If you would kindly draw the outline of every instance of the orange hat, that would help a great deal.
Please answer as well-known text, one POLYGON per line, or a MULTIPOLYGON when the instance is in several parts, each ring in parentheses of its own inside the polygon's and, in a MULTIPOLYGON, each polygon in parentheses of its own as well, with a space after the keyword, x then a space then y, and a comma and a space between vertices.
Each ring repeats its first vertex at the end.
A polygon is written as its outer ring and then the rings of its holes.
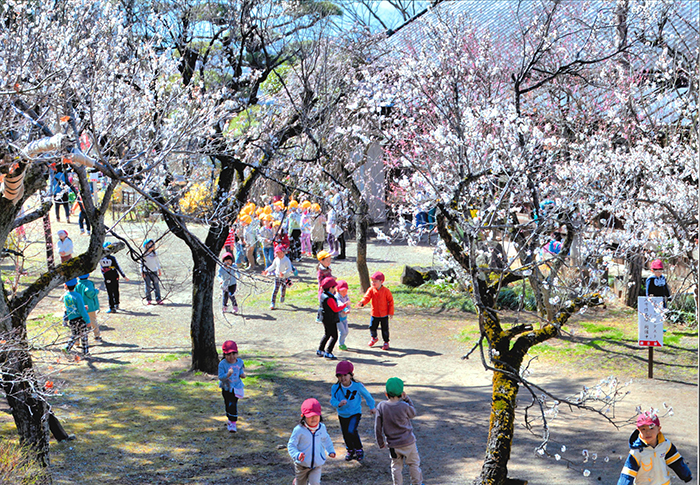
POLYGON ((310 208, 311 206, 311 202, 307 200, 304 200, 301 204, 301 208, 305 210, 310 208))
POLYGON ((264 207, 263 212, 266 214, 271 214, 272 212, 272 207, 268 205, 264 207))
POLYGON ((297 208, 299 204, 296 200, 291 200, 288 205, 289 208, 292 209, 297 208))
POLYGON ((313 203, 311 206, 311 210, 315 211, 316 212, 321 212, 321 206, 317 203, 313 203))
POLYGON ((241 219, 242 222, 247 225, 252 223, 252 218, 248 215, 244 215, 241 219))

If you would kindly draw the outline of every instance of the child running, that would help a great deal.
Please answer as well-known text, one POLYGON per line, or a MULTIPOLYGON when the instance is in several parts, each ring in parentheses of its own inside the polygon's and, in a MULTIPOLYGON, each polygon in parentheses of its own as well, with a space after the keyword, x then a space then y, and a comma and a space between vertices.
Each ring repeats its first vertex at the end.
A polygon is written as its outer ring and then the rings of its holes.
POLYGON ((332 386, 330 404, 337 408, 340 423, 347 451, 345 461, 355 460, 362 462, 364 455, 363 448, 358 429, 361 416, 361 401, 363 396, 372 414, 376 414, 375 401, 365 387, 354 379, 354 367, 352 363, 346 360, 338 363, 336 367, 336 376, 339 381, 332 386))
POLYGON ((338 315, 347 305, 339 306, 334 296, 336 291, 337 284, 335 278, 331 277, 327 277, 322 283, 322 287, 324 291, 321 297, 318 314, 318 319, 320 319, 324 327, 324 335, 320 342, 317 352, 317 356, 326 358, 330 360, 338 360, 333 354, 333 349, 338 337, 338 323, 339 319, 338 315))
POLYGON ((617 484, 622 485, 642 484, 657 485, 665 485, 670 483, 670 477, 669 468, 683 481, 689 483, 692 479, 692 473, 675 446, 660 432, 661 428, 659 417, 652 413, 646 412, 637 416, 636 424, 637 428, 629 438, 630 451, 617 484))
POLYGON ((290 277, 294 274, 294 269, 290 260, 286 255, 287 247, 282 245, 277 245, 274 249, 275 258, 270 265, 263 272, 264 275, 274 275, 275 281, 273 292, 271 298, 270 310, 274 310, 276 306, 277 291, 281 289, 280 303, 284 303, 286 294, 287 287, 292 285, 290 277))
POLYGON ((385 280, 385 276, 380 272, 375 272, 371 277, 371 286, 357 306, 362 307, 370 301, 372 306, 370 328, 371 338, 368 344, 371 348, 378 342, 377 329, 381 324, 381 330, 383 342, 382 350, 389 350, 389 320, 394 314, 394 302, 392 294, 383 284, 385 280))
POLYGON ((345 304, 347 307, 338 314, 339 320, 338 324, 339 342, 338 348, 343 351, 347 350, 347 346, 345 344, 345 340, 349 332, 348 319, 348 314, 350 311, 350 300, 348 296, 348 286, 347 281, 341 280, 337 282, 337 287, 335 297, 338 304, 345 304))
POLYGON ((241 379, 246 377, 244 361, 238 357, 238 348, 236 342, 227 339, 222 346, 222 350, 224 357, 220 362, 218 368, 219 386, 222 390, 228 422, 227 427, 228 431, 233 433, 237 432, 237 417, 238 419, 237 404, 239 399, 244 397, 244 385, 241 379))
POLYGON ((71 336, 64 352, 70 352, 77 339, 81 340, 83 356, 89 357, 88 335, 87 324, 91 321, 86 309, 85 304, 81 296, 75 289, 78 280, 74 278, 65 282, 66 292, 63 297, 64 309, 65 309, 64 320, 68 322, 71 332, 71 336))
POLYGON ((402 380, 395 376, 387 380, 385 388, 388 400, 377 404, 375 423, 375 433, 378 446, 381 450, 388 445, 391 457, 391 472, 394 485, 403 485, 403 479, 402 473, 404 462, 408 467, 412 485, 421 485, 423 481, 422 472, 420 466, 420 458, 416 444, 416 438, 413 432, 411 421, 416 415, 416 410, 411 400, 404 391, 404 385, 402 380))
POLYGON ((237 302, 235 296, 237 285, 237 268, 232 253, 226 252, 223 256, 222 260, 223 266, 220 266, 218 272, 218 279, 223 293, 222 300, 222 313, 228 312, 228 302, 230 299, 231 305, 231 312, 235 314, 238 310, 237 302))
POLYGON ((294 485, 320 485, 321 481, 322 468, 326 460, 326 455, 334 459, 336 455, 332 441, 322 421, 321 405, 318 400, 311 398, 303 402, 301 408, 301 421, 294 429, 289 439, 287 446, 288 453, 294 461, 295 471, 294 485))

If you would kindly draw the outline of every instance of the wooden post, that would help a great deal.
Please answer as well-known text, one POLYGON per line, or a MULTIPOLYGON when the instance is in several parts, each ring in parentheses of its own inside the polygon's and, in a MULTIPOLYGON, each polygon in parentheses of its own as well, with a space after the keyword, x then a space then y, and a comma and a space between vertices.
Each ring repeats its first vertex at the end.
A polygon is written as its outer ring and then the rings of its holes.
POLYGON ((654 348, 655 347, 652 346, 648 347, 648 377, 649 379, 653 379, 653 358, 654 348))

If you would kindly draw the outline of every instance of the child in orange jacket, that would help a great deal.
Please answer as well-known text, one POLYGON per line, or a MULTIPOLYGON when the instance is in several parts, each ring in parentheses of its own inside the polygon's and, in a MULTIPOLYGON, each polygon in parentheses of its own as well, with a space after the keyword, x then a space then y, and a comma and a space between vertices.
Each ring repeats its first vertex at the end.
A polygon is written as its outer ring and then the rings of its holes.
POLYGON ((358 304, 358 307, 362 307, 370 301, 372 306, 370 329, 371 338, 368 344, 371 348, 378 342, 377 329, 381 324, 381 330, 383 342, 382 350, 389 350, 389 320, 394 314, 394 304, 393 297, 389 289, 383 286, 386 277, 380 272, 375 272, 371 277, 371 286, 358 304))

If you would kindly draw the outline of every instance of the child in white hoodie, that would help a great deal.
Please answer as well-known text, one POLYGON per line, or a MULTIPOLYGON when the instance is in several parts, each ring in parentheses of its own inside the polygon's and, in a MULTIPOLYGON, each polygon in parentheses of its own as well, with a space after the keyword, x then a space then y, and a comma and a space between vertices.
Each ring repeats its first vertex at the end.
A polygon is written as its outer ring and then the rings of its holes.
POLYGON ((321 406, 318 400, 311 398, 304 401, 301 407, 301 421, 294 429, 287 445, 288 453, 294 461, 295 469, 294 485, 319 485, 323 466, 326 460, 326 452, 328 457, 335 458, 336 454, 330 437, 322 420, 321 406))

